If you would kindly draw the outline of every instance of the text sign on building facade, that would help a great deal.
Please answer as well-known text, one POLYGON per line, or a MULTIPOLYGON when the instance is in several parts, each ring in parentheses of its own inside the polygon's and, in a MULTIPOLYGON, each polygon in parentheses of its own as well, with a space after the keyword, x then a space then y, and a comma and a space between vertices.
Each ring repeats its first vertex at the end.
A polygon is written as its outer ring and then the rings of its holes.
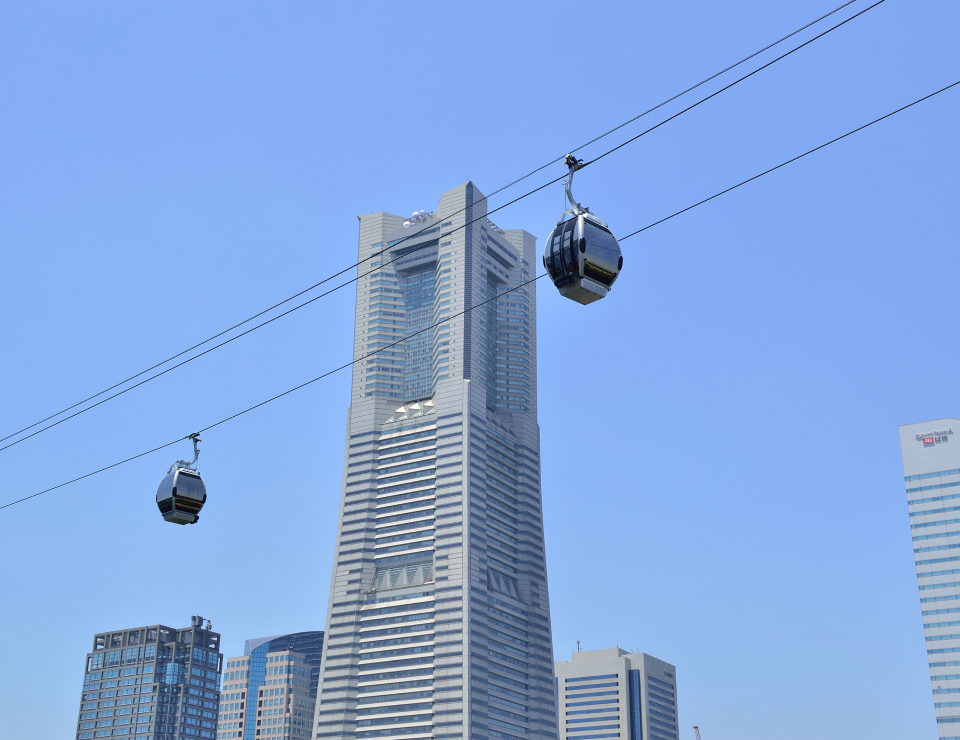
POLYGON ((947 442, 949 435, 953 435, 952 427, 945 430, 936 430, 928 432, 916 434, 916 439, 922 442, 923 445, 932 445, 947 442))

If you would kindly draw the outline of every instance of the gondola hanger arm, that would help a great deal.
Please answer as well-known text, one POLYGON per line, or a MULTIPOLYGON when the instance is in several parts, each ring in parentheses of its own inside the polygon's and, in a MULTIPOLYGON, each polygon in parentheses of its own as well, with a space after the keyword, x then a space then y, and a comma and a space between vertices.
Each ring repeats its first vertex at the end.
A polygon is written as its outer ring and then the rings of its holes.
POLYGON ((192 469, 195 470, 200 451, 197 444, 202 441, 199 436, 199 433, 194 433, 184 438, 185 439, 189 439, 193 442, 194 454, 193 462, 188 462, 184 460, 178 460, 169 467, 168 474, 175 469, 180 468, 192 469))
POLYGON ((580 205, 574 198, 572 194, 572 185, 574 173, 585 166, 582 160, 576 158, 571 154, 567 154, 564 158, 564 162, 568 167, 569 174, 565 181, 565 193, 571 207, 564 211, 561 221, 565 220, 567 216, 574 217, 578 216, 584 213, 589 213, 589 209, 580 205))

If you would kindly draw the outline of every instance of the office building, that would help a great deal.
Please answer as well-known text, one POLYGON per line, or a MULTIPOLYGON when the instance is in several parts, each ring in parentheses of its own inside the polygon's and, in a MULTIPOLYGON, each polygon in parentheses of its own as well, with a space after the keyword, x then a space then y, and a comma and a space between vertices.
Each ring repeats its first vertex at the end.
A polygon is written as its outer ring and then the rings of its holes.
POLYGON ((938 731, 941 738, 960 739, 960 703, 956 699, 960 694, 960 443, 952 427, 960 431, 960 421, 948 418, 900 426, 900 439, 911 534, 918 582, 921 611, 938 731))
POLYGON ((153 625, 97 634, 94 638, 93 651, 87 654, 76 740, 111 737, 126 740, 214 740, 216 735, 221 663, 220 637, 202 617, 194 616, 189 627, 181 628, 153 625))
POLYGON ((539 262, 534 236, 522 230, 502 230, 486 219, 485 199, 471 182, 442 194, 436 214, 422 212, 410 220, 383 212, 360 216, 357 297, 351 405, 347 415, 345 461, 314 738, 367 738, 401 735, 407 738, 556 738, 551 638, 541 503, 536 378, 536 304, 534 286, 521 287, 539 262))
POLYGON ((310 696, 310 667, 302 654, 287 649, 266 653, 266 677, 263 684, 257 691, 257 713, 255 737, 270 740, 304 740, 311 736, 315 705, 315 699, 310 696))
POLYGON ((673 665, 643 653, 631 653, 620 648, 574 652, 570 661, 559 661, 555 663, 560 740, 585 740, 597 738, 624 738, 630 740, 678 740, 678 714, 676 669, 673 665))
POLYGON ((309 737, 312 724, 324 633, 319 630, 245 640, 243 656, 224 659, 222 702, 217 735, 218 740, 237 738, 251 740, 267 734, 280 740, 296 740, 309 737), (274 702, 268 705, 269 714, 265 714, 262 702, 263 687, 267 687, 267 698, 274 702), (281 697, 286 701, 286 713, 273 712, 281 703, 273 700, 281 697), (271 721, 279 718, 287 721, 281 722, 271 721), (272 732, 278 729, 286 732, 272 732))

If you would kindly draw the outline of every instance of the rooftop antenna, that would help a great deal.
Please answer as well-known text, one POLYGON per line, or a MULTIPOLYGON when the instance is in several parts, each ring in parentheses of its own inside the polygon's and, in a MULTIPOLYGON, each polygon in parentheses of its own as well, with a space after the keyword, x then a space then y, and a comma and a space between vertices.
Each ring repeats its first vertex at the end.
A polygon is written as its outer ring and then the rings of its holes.
POLYGON ((578 640, 576 641, 577 647, 577 652, 580 652, 581 650, 580 645, 580 641, 578 640))

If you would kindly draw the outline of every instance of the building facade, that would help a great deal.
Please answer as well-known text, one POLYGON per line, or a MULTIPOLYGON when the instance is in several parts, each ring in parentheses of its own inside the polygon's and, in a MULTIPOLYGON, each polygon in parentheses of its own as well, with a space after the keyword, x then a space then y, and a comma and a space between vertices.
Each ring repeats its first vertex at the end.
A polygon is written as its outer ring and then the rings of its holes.
POLYGON ((316 700, 310 696, 310 666, 306 661, 304 655, 287 649, 266 653, 266 677, 257 691, 255 738, 271 740, 305 740, 311 736, 316 700))
POLYGON ((952 427, 960 431, 960 420, 948 418, 901 426, 899 430, 910 526, 919 590, 921 610, 939 737, 960 740, 960 443, 952 427))
POLYGON ((422 212, 405 226, 405 218, 381 212, 360 216, 359 259, 352 396, 347 418, 344 473, 314 735, 316 740, 331 738, 556 738, 552 648, 543 534, 536 379, 536 305, 534 285, 523 286, 539 263, 534 236, 522 230, 502 230, 486 219, 485 199, 471 182, 442 194, 436 214, 422 212))
POLYGON ((220 637, 202 617, 194 616, 188 628, 171 628, 164 625, 152 625, 99 634, 94 637, 93 651, 87 654, 76 740, 111 737, 126 740, 213 740, 216 736, 221 664, 220 637))
POLYGON ((320 631, 309 631, 254 639, 245 641, 243 656, 224 659, 223 689, 217 736, 218 740, 237 738, 254 739, 267 734, 284 740, 309 738, 316 701, 316 694, 324 633, 320 631), (271 710, 280 706, 279 701, 269 704, 270 713, 264 715, 263 688, 267 687, 267 698, 282 697, 290 700, 285 715, 271 710), (281 717, 285 722, 265 722, 265 717, 274 718, 281 717), (280 729, 286 732, 265 732, 268 723, 271 730, 280 729))
POLYGON ((221 700, 218 718, 217 735, 218 740, 247 737, 247 729, 252 737, 256 715, 255 702, 248 701, 248 697, 252 697, 250 692, 249 657, 245 655, 240 657, 225 658, 223 664, 223 687, 221 693, 221 700))
POLYGON ((574 652, 570 661, 559 661, 555 664, 560 740, 591 740, 595 738, 627 738, 631 740, 678 740, 678 712, 676 670, 675 666, 643 653, 631 653, 620 648, 574 652))

